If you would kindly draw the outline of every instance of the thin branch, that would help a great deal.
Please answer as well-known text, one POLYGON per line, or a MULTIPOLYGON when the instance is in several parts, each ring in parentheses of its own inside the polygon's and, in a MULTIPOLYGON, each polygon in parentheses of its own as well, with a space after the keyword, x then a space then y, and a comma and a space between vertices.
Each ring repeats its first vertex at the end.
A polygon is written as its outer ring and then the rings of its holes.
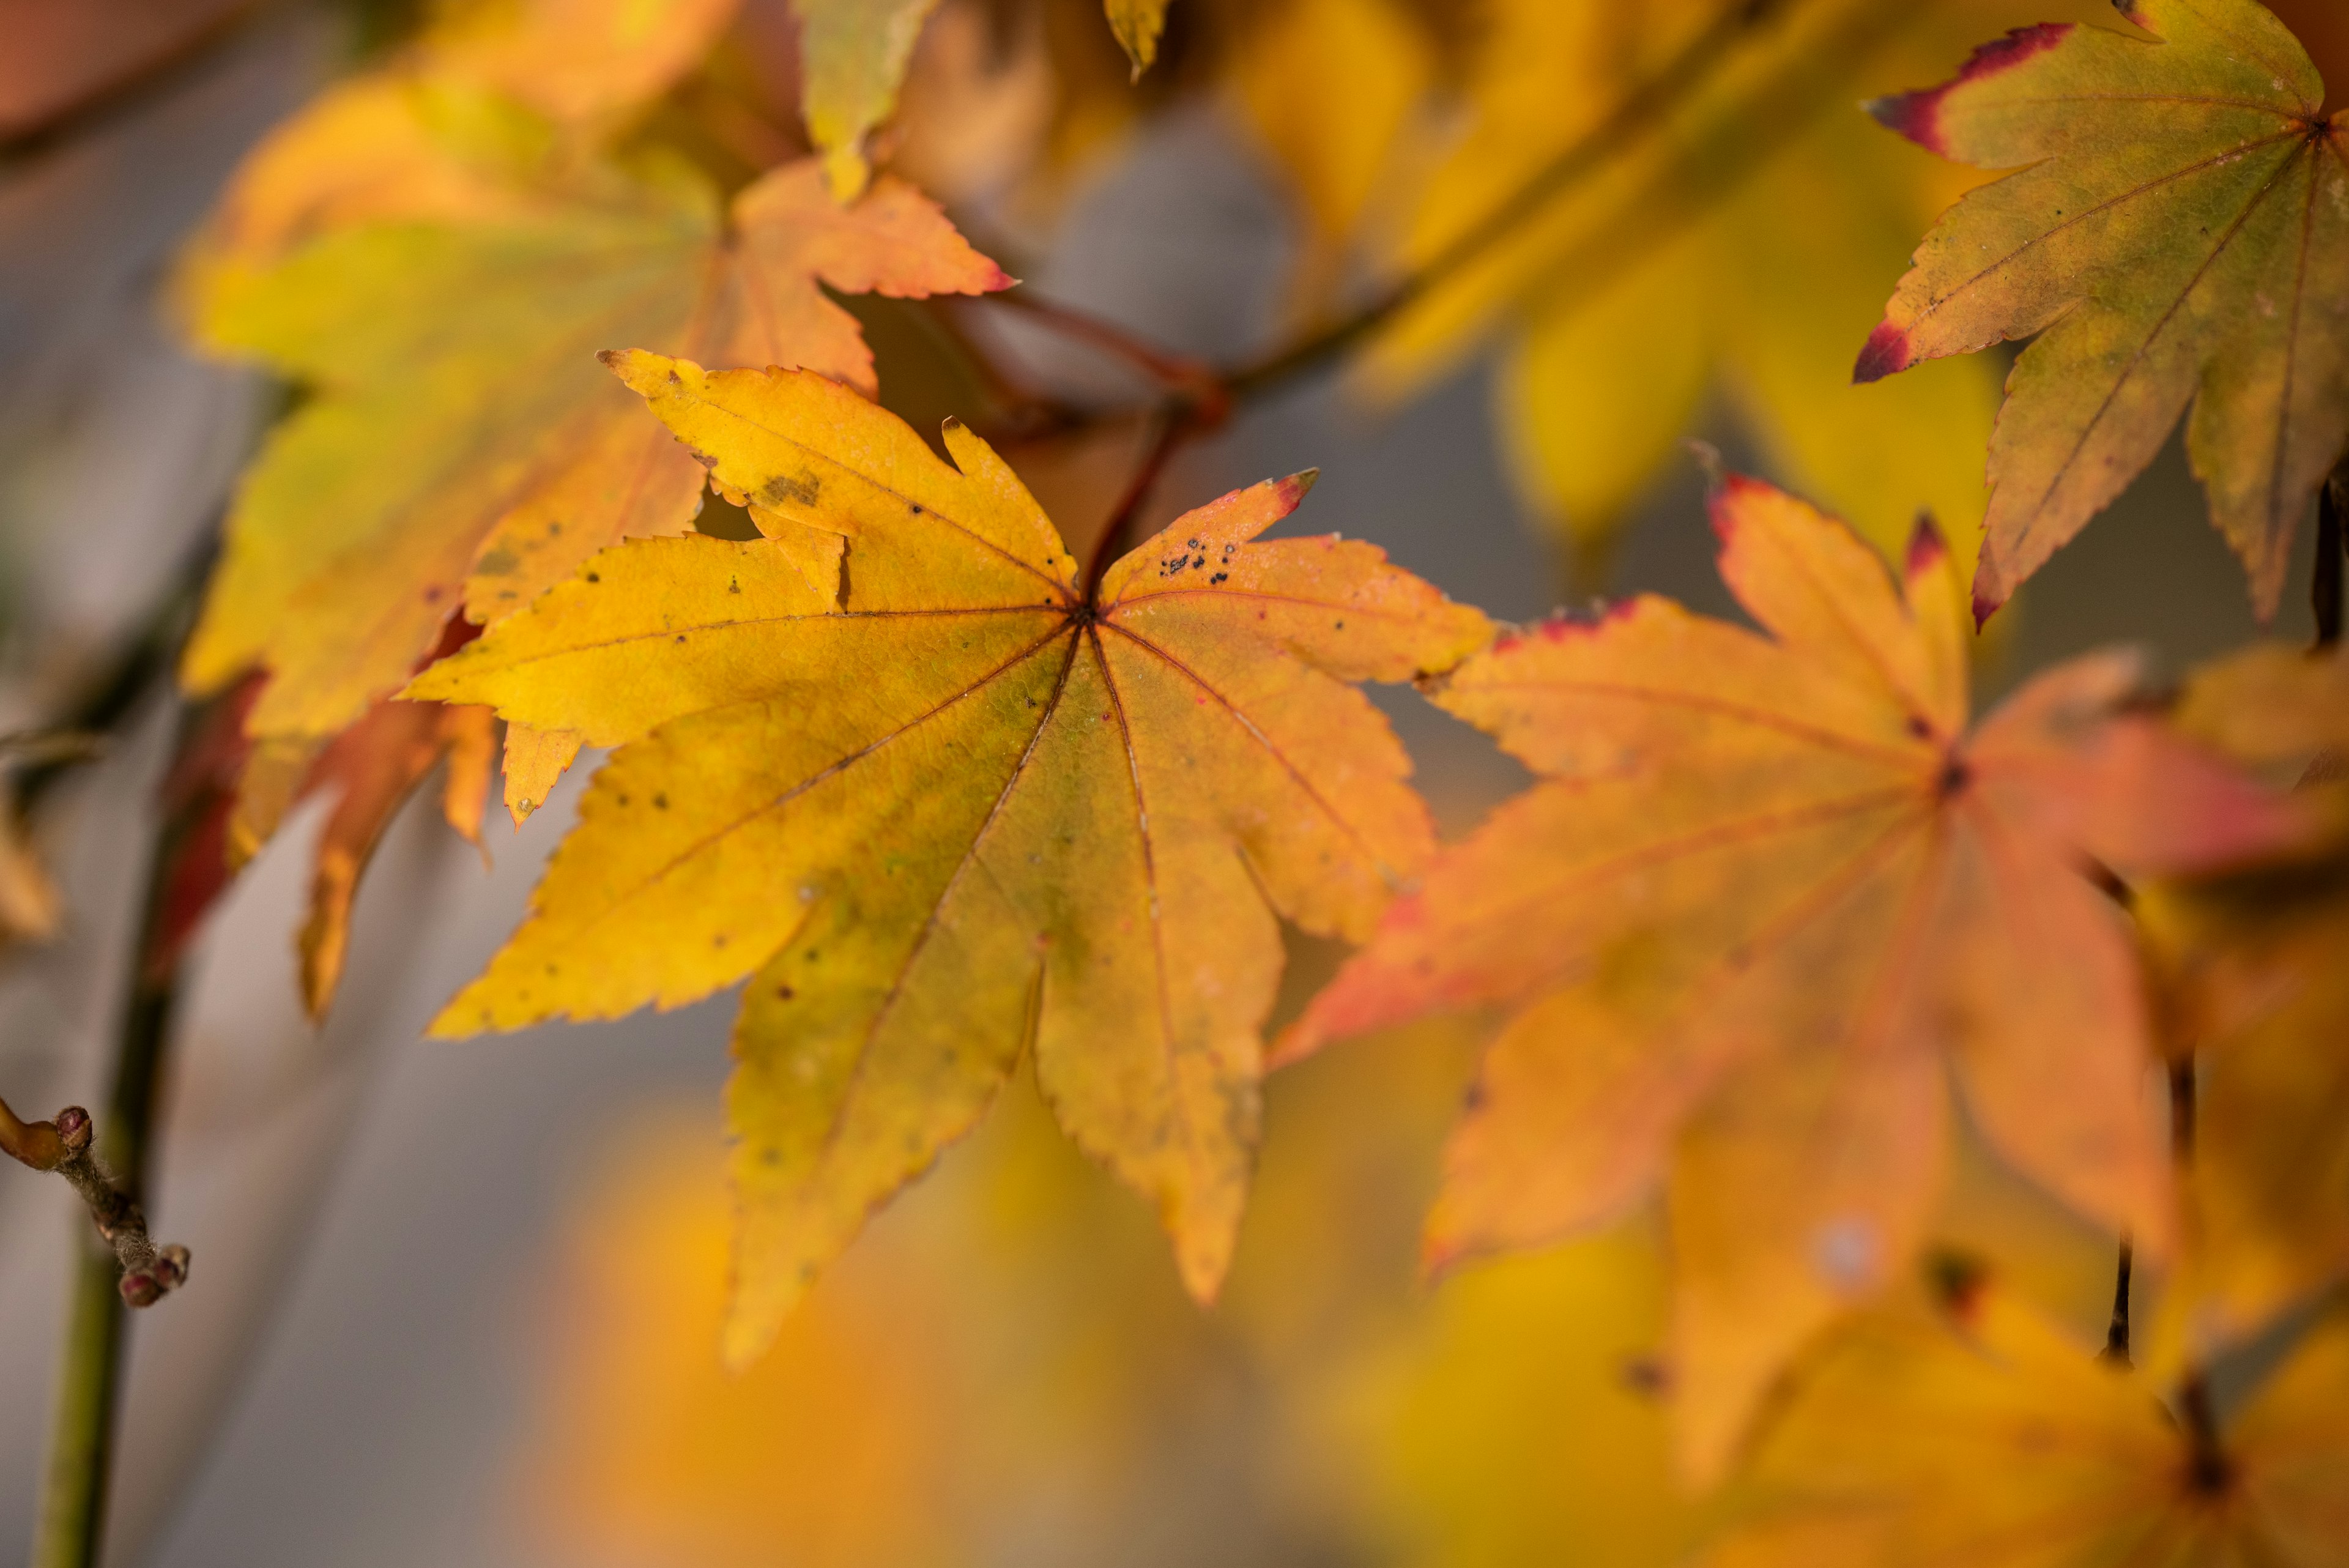
MULTIPOLYGON (((2189 1364, 2179 1384, 2176 1405, 2189 1445, 2191 1482, 2198 1490, 2213 1496, 2226 1491, 2233 1478, 2233 1466, 2224 1449, 2206 1369, 2198 1362, 2189 1364)), ((2192 1163, 2198 1130, 2197 1085, 2194 1057, 2189 1054, 2170 1062, 2168 1071, 2173 1157, 2182 1172, 2192 1163)))
POLYGON ((2192 1164, 2197 1138, 2198 1108, 2195 1057, 2189 1054, 2172 1061, 2168 1067, 2168 1083, 2171 1116, 2171 1140, 2173 1159, 2182 1171, 2192 1164))
POLYGON ((1057 334, 1092 348, 1130 365, 1155 381, 1164 392, 1187 398, 1212 414, 1227 397, 1225 381, 1206 362, 1164 350, 1106 319, 1019 288, 981 296, 988 303, 1014 309, 1057 334))
POLYGON ((1223 383, 1236 400, 1251 398, 1338 358, 1558 198, 1603 169, 1640 132, 1702 84, 1731 57, 1748 36, 1800 0, 1744 0, 1727 8, 1651 77, 1637 85, 1591 130, 1565 149, 1484 218, 1368 306, 1281 350, 1225 377, 1223 383))
MULTIPOLYGON (((118 1282, 116 1254, 86 1248, 70 1312, 33 1568, 94 1568, 100 1562, 117 1422, 126 1305, 136 1304, 128 1274, 118 1282)), ((145 958, 159 928, 171 867, 184 844, 188 821, 167 820, 149 853, 140 940, 125 976, 128 989, 106 1127, 106 1147, 119 1195, 135 1210, 144 1198, 166 1049, 178 995, 178 966, 152 966, 145 958)), ((175 1259, 183 1278, 187 1261, 182 1251, 175 1259)))
POLYGON ((119 1293, 133 1309, 150 1306, 185 1281, 190 1257, 184 1246, 154 1244, 140 1204, 117 1182, 93 1153, 94 1126, 87 1109, 68 1106, 51 1121, 26 1124, 0 1100, 0 1149, 33 1169, 59 1173, 72 1185, 87 1205, 100 1238, 111 1248, 119 1271, 119 1293))
POLYGON ((2106 1346, 2102 1355, 2105 1360, 2124 1366, 2131 1365, 2131 1293, 2133 1269, 2133 1244, 2125 1236, 2118 1246, 2116 1291, 2106 1346))
POLYGON ((2312 597, 2316 629, 2315 647, 2326 650, 2339 644, 2343 633, 2344 563, 2349 563, 2349 457, 2344 457, 2320 491, 2319 520, 2312 597))

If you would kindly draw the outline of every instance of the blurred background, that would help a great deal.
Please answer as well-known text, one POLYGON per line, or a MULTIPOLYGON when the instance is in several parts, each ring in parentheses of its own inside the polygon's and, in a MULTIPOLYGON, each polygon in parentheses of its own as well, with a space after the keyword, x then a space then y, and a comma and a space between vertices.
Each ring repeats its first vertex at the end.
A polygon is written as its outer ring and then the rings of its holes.
MULTIPOLYGON (((151 1211, 196 1257, 191 1287, 136 1323, 110 1561, 181 1568, 312 1564, 1446 1564, 1670 1563, 1704 1520, 1668 1467, 1655 1361, 1662 1273, 1648 1224, 1424 1282, 1415 1232, 1483 1023, 1468 1018, 1356 1044, 1273 1079, 1260 1180, 1224 1301, 1193 1308, 1144 1207, 1076 1156, 1025 1087, 873 1226, 752 1373, 730 1378, 716 1360, 728 1222, 718 1110, 732 995, 658 1017, 428 1044, 421 1026, 512 929, 587 770, 520 829, 494 812, 481 856, 413 802, 380 846, 357 905, 349 979, 323 1028, 304 1021, 292 946, 324 802, 306 805, 232 888, 187 959, 151 1211)), ((1182 454, 1151 500, 1151 522, 1254 479, 1318 465, 1322 481, 1291 527, 1367 537, 1457 597, 1521 621, 1604 594, 1656 591, 1724 615, 1690 439, 1832 503, 1881 543, 1929 505, 1962 541, 1978 515, 1982 441, 2004 361, 1931 368, 1899 407, 1857 404, 1842 379, 1922 227, 1965 178, 1873 128, 1857 99, 1938 78, 1998 28, 2081 5, 1918 3, 1793 100, 1740 99, 1773 133, 1733 159, 1735 115, 1678 128, 1673 178, 1588 193, 1351 363, 1296 381, 1182 454)), ((943 0, 917 44, 898 118, 875 146, 1035 292, 1215 364, 1240 362, 1346 310, 1463 221, 1444 209, 1517 179, 1591 123, 1655 50, 1635 26, 1597 57, 1563 0, 1299 0, 1256 8, 1176 0, 1159 63, 1135 86, 1094 9, 1059 0, 943 0), (1280 54, 1284 16, 1329 10, 1357 53, 1299 64, 1280 54)), ((332 79, 392 57, 423 17, 398 5, 232 0, 0 0, 0 730, 42 727, 138 638, 198 558, 239 471, 286 394, 261 369, 198 357, 164 303, 175 254, 254 142, 332 79)), ((0 954, 0 1091, 30 1115, 101 1098, 172 703, 158 683, 94 761, 42 796, 25 830, 58 897, 53 931, 0 954)), ((2256 635, 2243 585, 2175 444, 2125 499, 2031 583, 1984 642, 1980 677, 1992 696, 2050 660, 2118 640, 2147 646, 2168 671, 2256 635)), ((8 1167, 0 1191, 0 1543, 29 1538, 78 1209, 64 1186, 8 1167)), ((1149 389, 1119 364, 999 306, 858 300, 887 402, 926 430, 975 400, 962 339, 1077 407, 1130 407, 1149 389)), ((1977 1161, 1944 1219, 2094 1337, 2110 1296, 2109 1243, 1977 1161)), ((796 23, 781 0, 750 0, 668 108, 720 88, 795 151, 796 23)), ((1478 736, 1402 691, 1381 692, 1446 834, 1461 833, 1523 777, 1478 736)), ((1108 515, 1140 427, 1108 421, 1012 453, 1073 542, 1108 515)), ((2326 0, 2291 18, 2340 61, 2349 22, 2326 0)), ((1298 940, 1284 1011, 1308 996, 1335 955, 1298 940)), ((2277 630, 2306 636, 2307 540, 2277 630)))

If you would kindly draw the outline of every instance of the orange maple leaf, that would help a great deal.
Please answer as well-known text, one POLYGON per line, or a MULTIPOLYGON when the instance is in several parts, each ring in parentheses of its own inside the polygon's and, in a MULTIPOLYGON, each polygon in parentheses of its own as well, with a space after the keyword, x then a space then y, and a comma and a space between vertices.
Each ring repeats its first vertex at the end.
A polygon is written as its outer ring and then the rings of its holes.
POLYGON ((1642 597, 1590 625, 1557 621, 1497 644, 1437 684, 1435 701, 1487 731, 1546 779, 1448 854, 1300 1020, 1280 1054, 1444 1006, 1522 1004, 1487 1061, 1479 1096, 1456 1134, 1427 1244, 1433 1260, 1541 1241, 1599 1221, 1666 1182, 1679 1265, 1675 1325, 1685 1456, 1699 1471, 1715 1468, 1783 1359, 1845 1303, 1871 1293, 1914 1252, 1944 1171, 1951 1068, 1992 1143, 2061 1197, 2159 1251, 2171 1224, 2166 1158, 2140 1093, 2151 1051, 2124 915, 2083 871, 2092 863, 2130 873, 2212 865, 2270 850, 2301 831, 2300 815, 2129 707, 2135 665, 2127 657, 2094 656, 2047 672, 1970 731, 1962 612, 1955 567, 1929 527, 1909 550, 1905 596, 1847 528, 1764 484, 1732 478, 1713 501, 1723 577, 1768 637, 1642 597))

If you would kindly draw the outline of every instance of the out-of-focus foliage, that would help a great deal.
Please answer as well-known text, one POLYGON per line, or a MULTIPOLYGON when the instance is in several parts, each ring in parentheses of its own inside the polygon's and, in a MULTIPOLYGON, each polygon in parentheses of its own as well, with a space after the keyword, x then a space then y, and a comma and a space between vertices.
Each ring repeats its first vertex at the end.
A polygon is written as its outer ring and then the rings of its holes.
POLYGON ((1723 577, 1769 638, 1642 597, 1588 626, 1557 619, 1469 660, 1437 687, 1438 703, 1486 729, 1546 779, 1447 856, 1309 1010, 1286 1051, 1449 1005, 1519 1003, 1452 1149, 1430 1240, 1437 1256, 1540 1242, 1606 1220, 1659 1182, 1669 1188, 1676 1272, 1674 1357, 1683 1452, 1696 1474, 1717 1475, 1773 1377, 1810 1334, 1907 1271, 1944 1177, 1952 1070, 1971 1115, 2004 1156, 2069 1202, 2159 1254, 2172 1233, 2168 1173, 2141 1094, 2154 1047, 2125 923, 2083 864, 2137 876, 2211 868, 2297 846, 2305 817, 2129 708, 2133 662, 2097 655, 2044 673, 1971 730, 1960 578, 1939 539, 1920 531, 1900 590, 1868 547, 1841 524, 1769 488, 1733 477, 1714 501, 1723 577))
POLYGON ((2349 756, 2349 659, 2266 644, 2199 670, 2180 699, 2178 726, 2248 763, 2272 769, 2328 811, 2335 826, 2323 853, 2271 871, 2152 889, 2139 919, 2169 1016, 2173 1051, 2199 1053, 2198 1144, 2187 1187, 2189 1245, 2183 1279, 2169 1301, 2170 1353, 2207 1354, 2250 1338, 2349 1274, 2349 795, 2344 795, 2342 759, 2349 756))
POLYGON ((1702 1561, 1708 1568, 1892 1568, 1892 1564, 1966 1564, 1970 1568, 2098 1568, 2125 1562, 2189 1568, 2320 1568, 2349 1553, 2349 1514, 2339 1482, 2349 1459, 2349 1321, 2336 1312, 2309 1334, 2223 1430, 2200 1430, 2210 1412, 2165 1408, 2158 1386, 2085 1351, 1995 1286, 1961 1279, 1942 1323, 1888 1313, 1856 1322, 1824 1345, 1762 1449, 1738 1500, 1739 1522, 1702 1561))
POLYGON ((1919 509, 1932 511, 1969 565, 1983 500, 1980 454, 1996 397, 1992 367, 1953 367, 1889 394, 1848 386, 1850 348, 1866 333, 1870 284, 1898 274, 1922 214, 1936 212, 1956 192, 1948 174, 1883 136, 1850 106, 1868 92, 1905 83, 2010 20, 2035 20, 2045 1, 1960 0, 1909 5, 1848 0, 1782 6, 1745 29, 1718 78, 1673 99, 1658 124, 1603 132, 1620 103, 1744 6, 1724 0, 1619 5, 1605 0, 1495 0, 1484 9, 1464 85, 1464 127, 1447 159, 1424 173, 1424 192, 1394 260, 1400 269, 1428 264, 1516 201, 1529 181, 1572 150, 1598 151, 1591 176, 1530 207, 1527 218, 1427 291, 1371 350, 1365 371, 1387 399, 1415 390, 1494 337, 1507 344, 1496 405, 1526 489, 1552 524, 1595 565, 1710 395, 1723 397, 1764 454, 1792 483, 1845 514, 1887 554, 1897 554, 1919 509))
POLYGON ((249 0, 0 0, 0 142, 53 129, 57 121, 167 64, 250 7, 249 0))
POLYGON ((1928 235, 1858 361, 1857 378, 1869 382, 1923 360, 2037 334, 2017 361, 1989 455, 1992 495, 1973 606, 1983 619, 2150 462, 2190 402, 2187 449, 2209 494, 2212 521, 2244 561, 2259 615, 2274 615, 2296 532, 2349 436, 2349 132, 2321 114, 2324 84, 2292 34, 2254 0, 2129 0, 2120 10, 2143 34, 2044 26, 1982 47, 1954 80, 1873 105, 1878 119, 1930 151, 1984 168, 2023 171, 1968 195, 1928 235))
POLYGON ((717 1346, 730 1220, 714 1139, 697 1124, 632 1122, 572 1220, 559 1271, 558 1315, 525 1455, 532 1532, 557 1551, 647 1568, 715 1560, 828 1568, 900 1563, 1063 1564, 1359 1561, 1469 1568, 1582 1552, 1623 1568, 1665 1568, 1698 1522, 1671 1479, 1662 1409, 1647 1372, 1661 1325, 1656 1249, 1638 1228, 1554 1256, 1498 1263, 1431 1293, 1413 1279, 1413 1234, 1473 1033, 1431 1023, 1284 1075, 1270 1093, 1275 1125, 1229 1289, 1211 1315, 1185 1300, 1147 1222, 1078 1159, 1026 1081, 1014 1082, 999 1114, 812 1290, 767 1359, 738 1377, 721 1371, 717 1346), (828 1489, 862 1505, 861 1525, 833 1528, 803 1500, 828 1489), (870 1404, 835 1417, 847 1388, 878 1366, 870 1404))

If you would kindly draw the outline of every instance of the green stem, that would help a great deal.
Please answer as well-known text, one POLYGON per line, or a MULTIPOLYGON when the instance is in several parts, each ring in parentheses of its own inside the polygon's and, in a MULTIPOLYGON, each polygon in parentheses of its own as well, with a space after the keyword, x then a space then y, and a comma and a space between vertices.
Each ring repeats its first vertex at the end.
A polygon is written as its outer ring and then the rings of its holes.
MULTIPOLYGON (((96 1568, 101 1555, 119 1404, 126 1305, 117 1254, 93 1232, 81 1243, 53 1420, 50 1451, 30 1568, 96 1568)), ((131 956, 112 1088, 99 1127, 99 1146, 117 1185, 129 1201, 143 1204, 165 1052, 175 1008, 178 970, 147 962, 170 870, 185 837, 185 822, 167 820, 157 835, 145 874, 140 940, 131 956)))

